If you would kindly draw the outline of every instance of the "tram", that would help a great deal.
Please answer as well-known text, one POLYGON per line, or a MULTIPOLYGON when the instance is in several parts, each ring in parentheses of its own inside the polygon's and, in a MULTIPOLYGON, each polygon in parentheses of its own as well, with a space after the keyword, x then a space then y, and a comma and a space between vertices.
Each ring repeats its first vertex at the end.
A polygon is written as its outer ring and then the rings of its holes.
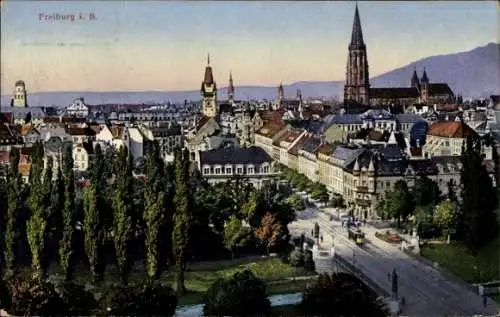
POLYGON ((365 242, 365 234, 358 228, 350 228, 348 232, 348 238, 352 240, 359 246, 363 245, 365 242))

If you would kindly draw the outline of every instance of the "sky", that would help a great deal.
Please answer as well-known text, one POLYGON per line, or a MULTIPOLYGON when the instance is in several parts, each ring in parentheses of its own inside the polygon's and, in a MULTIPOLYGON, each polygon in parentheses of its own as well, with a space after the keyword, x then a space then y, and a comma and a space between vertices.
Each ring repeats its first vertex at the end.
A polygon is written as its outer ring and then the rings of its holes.
MULTIPOLYGON (((226 86, 231 71, 236 85, 276 86, 301 81, 323 81, 344 80, 347 52, 353 21, 355 2, 293 2, 168 1, 36 1, 8 0, 1 2, 1 36, 0 57, 2 94, 11 94, 15 80, 25 80, 28 92, 59 91, 171 91, 200 89, 208 52, 218 87, 226 86), (75 18, 61 20, 62 15, 75 18)), ((359 1, 358 5, 370 69, 370 78, 428 56, 466 51, 499 40, 499 6, 495 1, 445 2, 420 1, 393 2, 359 1)))

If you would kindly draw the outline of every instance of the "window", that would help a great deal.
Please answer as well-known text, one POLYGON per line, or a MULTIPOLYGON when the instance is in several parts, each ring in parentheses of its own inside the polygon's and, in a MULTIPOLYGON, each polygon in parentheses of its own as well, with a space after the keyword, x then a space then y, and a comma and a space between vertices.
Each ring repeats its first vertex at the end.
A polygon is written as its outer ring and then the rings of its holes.
POLYGON ((238 167, 237 170, 237 174, 243 174, 243 168, 242 167, 238 167))
POLYGON ((269 166, 264 166, 263 169, 263 173, 269 173, 269 166))
POLYGON ((205 174, 209 174, 210 172, 210 168, 206 167, 205 167, 203 171, 205 171, 203 173, 205 174))
POLYGON ((221 169, 219 168, 215 168, 215 174, 218 175, 221 173, 221 169))
POLYGON ((226 167, 226 174, 231 174, 232 172, 232 168, 230 167, 226 167))
POLYGON ((254 167, 247 167, 247 174, 253 174, 254 172, 254 167))

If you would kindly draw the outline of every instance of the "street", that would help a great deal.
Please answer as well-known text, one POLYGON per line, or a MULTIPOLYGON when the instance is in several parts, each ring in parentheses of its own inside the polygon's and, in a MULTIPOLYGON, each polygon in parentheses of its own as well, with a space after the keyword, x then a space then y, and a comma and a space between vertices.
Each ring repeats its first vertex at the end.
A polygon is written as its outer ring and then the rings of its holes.
POLYGON ((334 242, 336 254, 353 264, 382 288, 391 293, 391 283, 388 273, 395 269, 399 277, 399 297, 405 296, 406 304, 402 307, 403 315, 416 316, 468 316, 479 315, 494 316, 499 312, 498 307, 494 301, 489 298, 487 308, 483 307, 482 298, 476 294, 453 281, 448 280, 436 269, 406 254, 399 249, 399 245, 391 245, 378 239, 374 235, 377 230, 369 225, 362 225, 361 230, 365 233, 367 241, 363 247, 356 246, 354 242, 348 239, 346 231, 338 221, 330 221, 330 215, 319 211, 317 208, 308 208, 294 223, 290 224, 290 231, 295 235, 299 235, 303 232, 309 235, 316 221, 320 226, 320 233, 323 237, 323 246, 328 247, 334 242))

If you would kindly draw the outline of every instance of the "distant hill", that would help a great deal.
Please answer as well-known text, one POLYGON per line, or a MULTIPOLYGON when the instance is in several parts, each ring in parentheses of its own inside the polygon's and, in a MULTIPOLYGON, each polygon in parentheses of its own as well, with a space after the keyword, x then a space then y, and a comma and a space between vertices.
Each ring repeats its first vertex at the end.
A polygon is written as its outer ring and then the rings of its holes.
MULTIPOLYGON (((456 94, 462 94, 464 98, 486 98, 492 94, 500 94, 500 43, 492 43, 466 52, 428 57, 414 62, 371 79, 371 87, 407 87, 415 66, 420 77, 425 66, 431 82, 447 82, 456 94)), ((192 91, 140 92, 57 92, 33 93, 28 95, 29 106, 39 106, 48 105, 65 106, 71 103, 74 98, 84 97, 86 102, 90 104, 117 103, 158 103, 170 101, 181 102, 185 100, 200 100, 200 93, 197 89, 192 91)), ((344 81, 300 81, 284 87, 286 97, 295 97, 297 88, 301 90, 304 97, 319 98, 342 98, 344 81)), ((236 99, 242 100, 253 99, 276 99, 277 87, 239 86, 236 90, 236 99)), ((4 106, 9 106, 11 96, 2 95, 0 103, 4 106)), ((227 87, 219 88, 219 99, 224 100, 227 95, 227 87)))

